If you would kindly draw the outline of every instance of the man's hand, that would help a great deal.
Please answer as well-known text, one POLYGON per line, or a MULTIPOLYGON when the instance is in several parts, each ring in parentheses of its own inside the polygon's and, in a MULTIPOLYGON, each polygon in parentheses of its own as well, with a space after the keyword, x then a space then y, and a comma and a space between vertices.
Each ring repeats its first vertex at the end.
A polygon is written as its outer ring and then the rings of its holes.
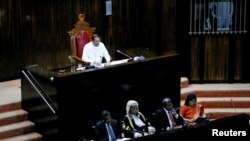
POLYGON ((134 134, 134 138, 142 137, 143 135, 141 133, 135 132, 134 134))
POLYGON ((173 107, 171 111, 172 115, 176 116, 177 114, 176 110, 175 110, 173 107))
POLYGON ((93 64, 96 64, 94 65, 100 66, 101 64, 102 63, 98 61, 94 61, 93 64))

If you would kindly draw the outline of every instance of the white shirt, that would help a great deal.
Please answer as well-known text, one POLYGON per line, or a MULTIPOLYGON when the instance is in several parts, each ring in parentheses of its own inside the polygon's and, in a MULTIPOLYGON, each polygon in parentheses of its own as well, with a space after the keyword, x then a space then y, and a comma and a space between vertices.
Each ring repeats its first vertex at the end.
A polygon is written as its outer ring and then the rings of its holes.
POLYGON ((112 128, 110 124, 104 124, 106 125, 106 129, 108 133, 109 141, 112 141, 109 131, 108 127, 109 129, 108 125, 109 126, 112 128))
POLYGON ((105 58, 108 63, 110 60, 110 56, 106 48, 102 42, 99 43, 99 46, 93 46, 95 45, 91 42, 87 43, 84 47, 82 55, 82 60, 86 62, 90 62, 91 66, 95 61, 101 63, 102 61, 102 57, 106 57, 105 58))

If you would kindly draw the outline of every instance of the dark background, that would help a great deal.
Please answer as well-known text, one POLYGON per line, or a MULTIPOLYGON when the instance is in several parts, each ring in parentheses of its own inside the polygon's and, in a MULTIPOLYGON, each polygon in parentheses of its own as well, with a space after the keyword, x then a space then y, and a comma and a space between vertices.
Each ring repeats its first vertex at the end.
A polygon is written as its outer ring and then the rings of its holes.
MULTIPOLYGON (((20 68, 30 65, 37 64, 49 69, 64 66, 69 64, 67 57, 70 53, 70 38, 67 32, 72 29, 77 20, 78 14, 83 13, 91 26, 96 27, 96 33, 99 33, 113 58, 117 57, 116 56, 115 50, 119 49, 126 52, 132 56, 142 54, 148 58, 156 56, 177 53, 182 54, 182 60, 180 64, 182 75, 188 77, 191 82, 250 82, 249 65, 250 56, 248 54, 249 50, 249 33, 198 35, 189 35, 189 0, 146 0, 142 1, 128 0, 112 0, 112 16, 105 16, 105 0, 44 0, 40 1, 36 0, 0 0, 0 80, 2 81, 20 77, 20 68)), ((249 29, 249 18, 247 18, 247 23, 246 28, 249 29)), ((246 13, 249 13, 249 2, 246 6, 247 10, 246 13)))

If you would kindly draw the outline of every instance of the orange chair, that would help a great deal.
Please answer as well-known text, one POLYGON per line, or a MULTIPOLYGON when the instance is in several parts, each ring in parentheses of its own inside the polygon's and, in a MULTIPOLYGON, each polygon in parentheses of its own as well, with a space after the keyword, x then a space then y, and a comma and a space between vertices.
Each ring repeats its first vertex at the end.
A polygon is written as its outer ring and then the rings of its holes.
POLYGON ((77 23, 75 24, 73 29, 67 33, 70 35, 70 42, 71 52, 72 58, 76 61, 74 62, 80 63, 86 65, 87 63, 82 60, 82 55, 83 49, 85 45, 86 44, 91 41, 91 37, 93 34, 95 30, 95 28, 94 27, 90 27, 88 22, 84 21, 85 16, 83 15, 85 14, 79 14, 77 23))

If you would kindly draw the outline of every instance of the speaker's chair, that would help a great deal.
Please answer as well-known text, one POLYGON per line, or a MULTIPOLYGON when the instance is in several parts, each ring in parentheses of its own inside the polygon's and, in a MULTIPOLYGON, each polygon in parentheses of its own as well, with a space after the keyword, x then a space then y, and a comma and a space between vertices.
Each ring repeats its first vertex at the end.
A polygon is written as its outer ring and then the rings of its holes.
POLYGON ((86 44, 91 41, 91 37, 93 34, 95 30, 95 28, 89 26, 89 23, 84 20, 85 18, 84 14, 79 14, 77 23, 75 24, 73 29, 67 33, 70 35, 70 42, 71 52, 72 58, 78 63, 85 64, 87 63, 83 61, 82 58, 83 49, 85 45, 86 44))

